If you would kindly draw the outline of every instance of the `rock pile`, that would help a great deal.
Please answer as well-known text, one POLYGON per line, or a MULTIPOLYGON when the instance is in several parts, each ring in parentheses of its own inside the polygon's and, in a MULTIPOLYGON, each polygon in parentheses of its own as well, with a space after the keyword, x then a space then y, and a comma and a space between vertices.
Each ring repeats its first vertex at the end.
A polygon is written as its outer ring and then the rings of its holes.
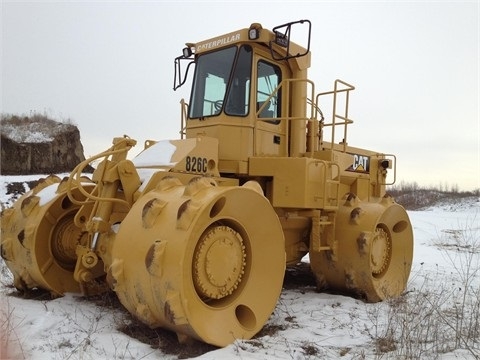
POLYGON ((79 129, 74 125, 55 121, 44 116, 35 115, 31 117, 9 116, 2 116, 0 125, 1 141, 1 158, 0 171, 2 175, 46 174, 68 172, 74 169, 77 164, 85 159, 83 148, 80 139, 79 129))

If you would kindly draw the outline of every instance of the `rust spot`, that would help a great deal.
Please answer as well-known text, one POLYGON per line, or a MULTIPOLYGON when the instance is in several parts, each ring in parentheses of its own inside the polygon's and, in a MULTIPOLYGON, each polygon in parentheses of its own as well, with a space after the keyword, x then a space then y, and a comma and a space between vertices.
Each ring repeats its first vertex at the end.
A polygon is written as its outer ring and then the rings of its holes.
POLYGON ((179 208, 177 214, 177 220, 180 219, 180 218, 185 211, 186 211, 191 200, 186 200, 179 208))
POLYGON ((67 190, 68 184, 67 185, 69 177, 64 177, 60 182, 57 188, 57 193, 63 192, 67 190))
POLYGON ((358 204, 359 200, 356 194, 351 192, 349 194, 348 192, 344 198, 345 199, 344 206, 351 207, 352 207, 357 204, 358 204))
POLYGON ((22 229, 17 236, 17 238, 21 244, 23 246, 24 246, 23 244, 25 237, 25 233, 24 229, 22 229))
POLYGON ((175 324, 175 315, 171 308, 170 303, 168 302, 165 303, 164 312, 164 318, 169 322, 172 324, 175 324))
POLYGON ((359 237, 357 239, 357 243, 358 251, 362 254, 366 254, 367 240, 365 233, 361 233, 359 237))
POLYGON ((28 216, 39 202, 40 198, 38 196, 32 195, 22 201, 21 206, 21 211, 24 216, 28 216))
POLYGON ((145 265, 147 269, 148 270, 152 264, 154 258, 155 250, 155 244, 152 244, 147 253, 145 259, 145 265))
POLYGON ((166 191, 171 189, 174 187, 182 185, 182 184, 179 179, 173 176, 169 175, 167 175, 160 180, 155 187, 158 190, 162 191, 166 191))
POLYGON ((205 177, 195 177, 190 180, 185 188, 184 193, 184 195, 189 196, 193 196, 199 192, 200 191, 206 188, 216 186, 215 182, 212 180, 205 177))
POLYGON ((193 178, 188 182, 189 186, 191 184, 197 183, 196 182, 200 181, 201 177, 199 176, 193 178))
POLYGON ((32 201, 35 198, 32 196, 30 196, 28 197, 22 201, 21 207, 21 211, 22 210, 28 206, 32 201))
POLYGON ((142 210, 142 220, 144 228, 150 228, 155 225, 156 221, 162 210, 166 206, 166 202, 156 198, 148 201, 144 206, 142 210))
POLYGON ((353 221, 357 220, 361 213, 361 208, 359 207, 357 207, 353 209, 350 214, 350 219, 353 221))
POLYGON ((146 203, 143 208, 142 213, 142 219, 146 217, 145 216, 148 212, 152 206, 152 205, 155 201, 157 199, 152 199, 146 203))

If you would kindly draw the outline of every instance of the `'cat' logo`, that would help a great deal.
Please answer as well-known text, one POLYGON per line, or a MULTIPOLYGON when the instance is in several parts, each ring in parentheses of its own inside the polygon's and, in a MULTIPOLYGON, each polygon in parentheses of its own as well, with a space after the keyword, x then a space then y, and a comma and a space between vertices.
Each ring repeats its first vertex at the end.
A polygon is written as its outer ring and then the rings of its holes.
POLYGON ((349 171, 358 172, 368 173, 369 171, 369 164, 370 160, 368 156, 361 155, 357 154, 353 154, 353 163, 350 167, 345 170, 349 171))

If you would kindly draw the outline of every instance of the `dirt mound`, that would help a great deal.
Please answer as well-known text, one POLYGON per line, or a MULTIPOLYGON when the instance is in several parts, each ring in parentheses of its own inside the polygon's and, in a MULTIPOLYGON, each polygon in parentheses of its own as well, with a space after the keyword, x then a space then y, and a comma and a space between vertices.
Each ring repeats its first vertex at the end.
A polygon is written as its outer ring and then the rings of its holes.
POLYGON ((31 117, 2 116, 1 123, 1 175, 43 174, 67 172, 72 170, 77 164, 85 159, 83 148, 80 139, 80 132, 75 125, 58 122, 43 116, 35 115, 31 117))

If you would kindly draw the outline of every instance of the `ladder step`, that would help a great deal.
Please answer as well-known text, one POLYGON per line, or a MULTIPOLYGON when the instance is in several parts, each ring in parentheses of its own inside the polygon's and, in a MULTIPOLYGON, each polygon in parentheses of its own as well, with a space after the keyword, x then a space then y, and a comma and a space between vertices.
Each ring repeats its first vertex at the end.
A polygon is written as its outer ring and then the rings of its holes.
POLYGON ((322 226, 322 225, 329 226, 327 225, 331 225, 334 223, 331 221, 319 221, 316 223, 322 226))
MULTIPOLYGON (((328 210, 333 211, 338 210, 338 205, 325 205, 323 209, 326 210, 328 210)), ((329 223, 325 225, 330 225, 334 223, 329 222, 331 223, 329 223)))
POLYGON ((332 244, 336 243, 334 239, 335 235, 335 223, 336 213, 323 213, 318 214, 313 220, 312 225, 312 250, 316 252, 325 251, 333 251, 332 244))

